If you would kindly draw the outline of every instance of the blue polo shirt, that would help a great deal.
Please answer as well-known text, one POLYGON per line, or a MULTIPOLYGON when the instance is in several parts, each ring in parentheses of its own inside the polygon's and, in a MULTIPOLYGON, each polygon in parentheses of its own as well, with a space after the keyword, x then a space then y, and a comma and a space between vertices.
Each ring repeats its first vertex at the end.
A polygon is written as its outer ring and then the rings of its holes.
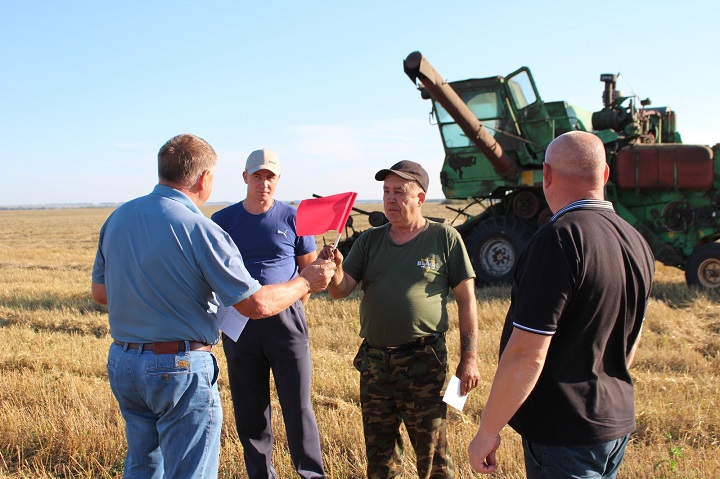
POLYGON ((231 236, 244 258, 244 263, 250 274, 264 285, 277 284, 286 282, 297 276, 298 268, 296 257, 314 252, 317 248, 314 236, 296 236, 296 208, 282 202, 275 200, 271 208, 266 212, 259 214, 252 214, 246 211, 242 202, 227 207, 214 213, 210 218, 231 236))
POLYGON ((126 342, 144 342, 190 340, 212 343, 217 342, 219 334, 210 306, 216 306, 213 291, 225 305, 235 304, 254 294, 261 286, 246 270, 240 253, 230 236, 204 215, 186 195, 168 186, 156 185, 152 193, 124 204, 112 213, 101 229, 96 257, 92 274, 93 282, 106 285, 111 335, 114 339, 126 342))

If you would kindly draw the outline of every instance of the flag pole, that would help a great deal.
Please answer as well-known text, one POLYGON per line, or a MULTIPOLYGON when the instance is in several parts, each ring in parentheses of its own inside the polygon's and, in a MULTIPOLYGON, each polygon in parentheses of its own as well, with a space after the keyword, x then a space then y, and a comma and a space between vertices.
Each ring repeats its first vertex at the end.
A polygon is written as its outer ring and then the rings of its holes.
POLYGON ((342 235, 342 233, 340 233, 337 238, 333 246, 333 249, 337 249, 337 247, 339 243, 340 239, 342 235))

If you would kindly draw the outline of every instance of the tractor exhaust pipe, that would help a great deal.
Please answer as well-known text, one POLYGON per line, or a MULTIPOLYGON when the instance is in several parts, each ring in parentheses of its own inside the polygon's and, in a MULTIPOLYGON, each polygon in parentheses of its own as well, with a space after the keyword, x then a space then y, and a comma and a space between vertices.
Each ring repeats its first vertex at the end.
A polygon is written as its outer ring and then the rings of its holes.
POLYGON ((417 51, 410 54, 404 61, 404 71, 415 84, 419 80, 434 99, 440 103, 472 142, 477 146, 490 162, 498 175, 507 181, 516 181, 519 173, 516 163, 504 153, 501 146, 476 117, 448 83, 443 79, 421 53, 417 51))

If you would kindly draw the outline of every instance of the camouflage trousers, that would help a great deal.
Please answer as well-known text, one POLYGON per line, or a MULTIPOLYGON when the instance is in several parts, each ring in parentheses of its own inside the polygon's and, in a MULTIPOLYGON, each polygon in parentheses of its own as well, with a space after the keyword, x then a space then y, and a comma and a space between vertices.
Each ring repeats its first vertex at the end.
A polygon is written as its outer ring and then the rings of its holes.
POLYGON ((404 423, 416 456, 418 475, 421 479, 454 478, 453 468, 447 442, 447 406, 442 400, 447 368, 447 353, 444 338, 440 337, 436 342, 409 351, 391 352, 370 346, 364 341, 354 361, 354 366, 360 373, 360 394, 368 465, 367 472, 368 479, 393 478, 403 475, 402 458, 404 448, 399 425, 404 423))

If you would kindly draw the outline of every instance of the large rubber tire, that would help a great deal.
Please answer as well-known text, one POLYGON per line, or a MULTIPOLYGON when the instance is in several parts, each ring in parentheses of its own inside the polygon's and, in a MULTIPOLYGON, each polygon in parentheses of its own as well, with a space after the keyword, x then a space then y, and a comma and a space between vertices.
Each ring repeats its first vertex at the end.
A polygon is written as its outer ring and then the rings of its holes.
POLYGON ((529 224, 519 219, 508 216, 492 216, 477 224, 465 239, 467 249, 477 276, 476 281, 478 285, 508 284, 512 282, 517 261, 521 252, 535 231, 529 224))
POLYGON ((685 272, 686 281, 688 286, 706 290, 712 290, 720 294, 720 244, 716 243, 707 243, 696 248, 689 257, 686 263, 685 272))

